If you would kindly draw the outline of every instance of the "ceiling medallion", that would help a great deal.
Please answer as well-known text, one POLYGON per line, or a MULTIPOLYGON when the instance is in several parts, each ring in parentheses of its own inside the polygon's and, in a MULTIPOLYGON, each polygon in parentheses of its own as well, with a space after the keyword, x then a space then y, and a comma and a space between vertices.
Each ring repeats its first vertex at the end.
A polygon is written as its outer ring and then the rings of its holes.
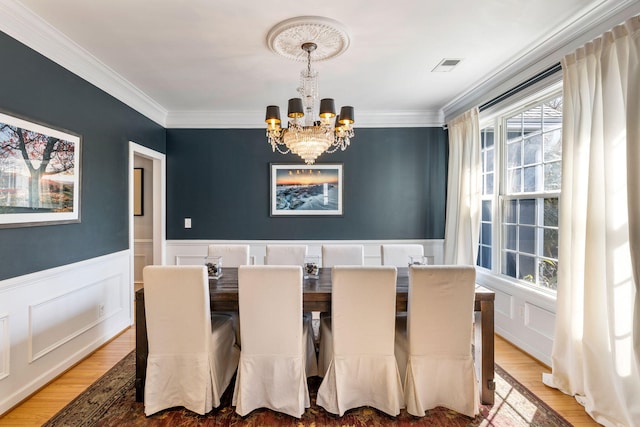
POLYGON ((325 17, 306 16, 289 19, 281 22, 272 28, 267 36, 267 42, 270 49, 277 54, 296 61, 307 61, 307 53, 300 47, 305 43, 314 43, 317 47, 313 54, 313 60, 317 62, 336 57, 346 51, 350 44, 350 38, 344 26, 337 21, 325 17))

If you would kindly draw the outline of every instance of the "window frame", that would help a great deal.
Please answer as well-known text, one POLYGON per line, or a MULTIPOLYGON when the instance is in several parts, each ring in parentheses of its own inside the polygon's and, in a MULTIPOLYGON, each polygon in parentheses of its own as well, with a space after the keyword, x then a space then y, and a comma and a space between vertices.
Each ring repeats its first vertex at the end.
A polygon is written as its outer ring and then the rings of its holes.
MULTIPOLYGON (((491 269, 476 264, 476 268, 484 275, 497 279, 501 282, 524 289, 528 289, 547 296, 554 300, 557 296, 557 290, 547 288, 536 283, 531 283, 502 273, 505 260, 503 250, 506 246, 503 220, 504 204, 511 200, 533 199, 554 196, 558 198, 558 203, 561 204, 561 189, 554 191, 523 192, 518 194, 506 194, 507 178, 506 144, 507 138, 507 119, 538 105, 562 95, 562 72, 556 74, 485 110, 481 111, 479 119, 479 127, 481 134, 483 130, 490 127, 494 128, 493 154, 493 172, 494 176, 493 193, 489 195, 481 194, 482 202, 491 201, 491 269)), ((478 242, 478 250, 481 250, 481 242, 478 242)))

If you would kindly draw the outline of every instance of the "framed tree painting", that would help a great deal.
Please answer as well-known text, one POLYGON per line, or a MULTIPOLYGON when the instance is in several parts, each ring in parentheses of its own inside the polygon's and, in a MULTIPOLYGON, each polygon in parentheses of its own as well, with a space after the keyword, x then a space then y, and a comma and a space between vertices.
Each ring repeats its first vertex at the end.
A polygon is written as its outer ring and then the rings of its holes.
POLYGON ((271 164, 271 216, 329 215, 338 216, 343 214, 343 164, 322 164, 304 165, 282 164, 271 164))
POLYGON ((81 136, 49 127, 7 114, 0 113, 0 227, 17 227, 80 222, 80 172, 81 136))

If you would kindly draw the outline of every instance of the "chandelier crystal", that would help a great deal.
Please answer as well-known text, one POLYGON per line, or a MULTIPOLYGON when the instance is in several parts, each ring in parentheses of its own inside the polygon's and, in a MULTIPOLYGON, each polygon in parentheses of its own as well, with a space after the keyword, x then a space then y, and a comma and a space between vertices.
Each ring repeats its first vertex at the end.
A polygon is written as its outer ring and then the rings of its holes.
POLYGON ((318 157, 325 152, 332 153, 339 149, 344 150, 350 145, 350 139, 354 137, 354 109, 350 106, 341 107, 340 115, 336 116, 334 100, 330 98, 320 99, 318 119, 314 120, 319 97, 318 84, 318 73, 311 68, 311 53, 316 50, 317 46, 314 42, 306 42, 301 45, 301 49, 307 54, 307 68, 301 71, 300 86, 297 90, 301 97, 290 99, 288 103, 288 128, 282 128, 279 107, 274 105, 267 106, 265 121, 267 125, 266 135, 273 151, 277 151, 282 154, 293 153, 298 155, 308 164, 313 164, 318 157))

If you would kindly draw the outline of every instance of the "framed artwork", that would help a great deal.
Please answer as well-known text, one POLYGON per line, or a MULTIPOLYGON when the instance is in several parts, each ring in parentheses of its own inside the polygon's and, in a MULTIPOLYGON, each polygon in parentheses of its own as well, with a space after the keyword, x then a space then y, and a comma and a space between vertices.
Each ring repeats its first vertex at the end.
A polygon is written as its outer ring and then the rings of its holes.
POLYGON ((144 216, 144 190, 143 192, 144 185, 144 181, 143 168, 134 168, 133 182, 134 188, 134 199, 133 204, 134 216, 144 216))
POLYGON ((80 222, 80 212, 81 136, 53 128, 0 112, 0 227, 7 228, 80 222))
POLYGON ((338 216, 343 214, 343 164, 321 164, 305 165, 283 164, 271 164, 271 216, 316 216, 321 215, 338 216))

